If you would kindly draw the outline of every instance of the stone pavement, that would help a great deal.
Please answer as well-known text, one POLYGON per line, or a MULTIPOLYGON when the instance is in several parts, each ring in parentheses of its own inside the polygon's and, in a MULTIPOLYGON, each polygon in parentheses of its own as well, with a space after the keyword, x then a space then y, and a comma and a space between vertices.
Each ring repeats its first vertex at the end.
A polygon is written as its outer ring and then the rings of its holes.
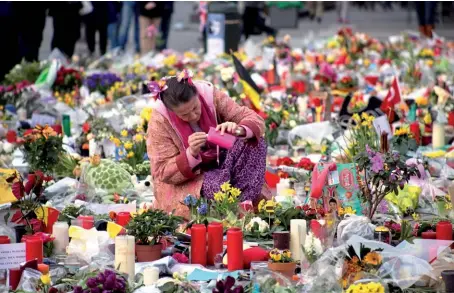
MULTIPOLYGON (((367 33, 380 39, 384 39, 391 35, 399 33, 406 30, 417 30, 417 18, 414 10, 401 9, 395 5, 393 11, 383 11, 378 4, 375 11, 361 11, 354 7, 350 7, 349 14, 351 25, 354 29, 367 33)), ((199 49, 202 45, 200 39, 199 24, 190 22, 190 17, 196 2, 188 1, 190 2, 175 2, 175 9, 172 20, 172 26, 169 38, 168 47, 180 51, 184 51, 190 49, 199 49)), ((307 18, 301 18, 297 29, 285 29, 279 30, 280 38, 286 34, 292 35, 292 44, 297 45, 309 37, 309 35, 326 37, 334 34, 340 26, 337 22, 337 14, 335 10, 331 10, 326 12, 320 24, 307 18)), ((50 43, 52 35, 52 23, 50 17, 47 21, 43 40, 40 51, 40 59, 46 59, 50 52, 50 43)), ((454 23, 445 21, 444 24, 437 27, 436 33, 449 39, 454 39, 454 23)), ((83 55, 87 53, 87 48, 82 36, 77 45, 76 51, 79 55, 83 55)), ((264 36, 253 36, 252 40, 259 42, 265 37, 264 36)), ((129 47, 132 48, 132 31, 129 40, 129 47)))

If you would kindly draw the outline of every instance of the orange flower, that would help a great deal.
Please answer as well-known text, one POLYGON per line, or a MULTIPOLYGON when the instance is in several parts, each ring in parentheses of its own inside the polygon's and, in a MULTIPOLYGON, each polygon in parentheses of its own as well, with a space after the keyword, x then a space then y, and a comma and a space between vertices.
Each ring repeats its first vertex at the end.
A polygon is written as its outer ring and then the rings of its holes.
POLYGON ((110 211, 109 213, 109 217, 111 220, 115 220, 116 216, 116 213, 114 211, 110 211))
POLYGON ((57 134, 53 128, 47 125, 46 125, 42 131, 42 135, 47 139, 52 136, 57 136, 57 134))
POLYGON ((357 256, 353 256, 351 260, 352 263, 357 264, 359 263, 359 258, 357 256))
POLYGON ((369 252, 364 258, 364 262, 369 265, 373 265, 375 266, 381 264, 382 260, 382 258, 380 254, 376 252, 372 251, 373 252, 369 252))

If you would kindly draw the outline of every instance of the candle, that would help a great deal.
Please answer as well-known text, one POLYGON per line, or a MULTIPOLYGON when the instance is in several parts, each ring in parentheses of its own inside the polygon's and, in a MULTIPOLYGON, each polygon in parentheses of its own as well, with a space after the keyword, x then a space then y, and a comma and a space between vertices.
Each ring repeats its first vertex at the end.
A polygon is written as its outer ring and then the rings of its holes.
POLYGON ((10 244, 11 242, 9 237, 5 235, 0 235, 0 244, 10 244))
POLYGON ((281 178, 279 182, 276 186, 276 194, 279 196, 284 196, 287 194, 286 191, 286 190, 290 189, 290 181, 289 179, 285 179, 281 178))
POLYGON ((443 124, 435 122, 433 123, 432 138, 432 147, 435 149, 445 146, 445 129, 444 124, 443 124))
POLYGON ((66 253, 66 249, 69 243, 69 236, 68 232, 69 226, 66 222, 56 222, 53 226, 53 235, 55 238, 54 242, 53 240, 54 249, 54 253, 59 254, 64 254, 66 253))
POLYGON ((290 249, 292 256, 292 257, 295 261, 299 261, 301 258, 301 254, 302 250, 301 246, 304 244, 306 236, 306 221, 301 219, 292 219, 290 222, 290 249))
POLYGON ((145 286, 153 285, 155 283, 159 280, 159 272, 160 274, 159 268, 155 267, 146 267, 143 272, 143 282, 145 286))
POLYGON ((431 231, 421 232, 422 239, 434 239, 438 238, 435 236, 437 236, 436 232, 431 231))
POLYGON ((43 259, 43 242, 41 238, 35 237, 30 237, 25 240, 26 246, 26 261, 30 261, 36 259, 37 259, 38 263, 42 263, 43 259))
POLYGON ((12 290, 16 290, 17 287, 20 281, 22 273, 22 270, 19 268, 11 268, 13 269, 9 269, 9 286, 11 289, 12 290))
POLYGON ((115 268, 119 271, 128 275, 129 280, 133 282, 135 275, 135 240, 134 236, 123 235, 115 237, 115 268))
POLYGON ((125 226, 129 223, 131 217, 129 212, 119 212, 116 216, 116 223, 124 227, 125 226))
POLYGON ((243 262, 243 234, 240 228, 230 228, 227 232, 227 253, 228 269, 229 271, 242 270, 244 265, 243 262))
POLYGON ((48 216, 47 219, 47 221, 45 225, 45 230, 44 232, 49 234, 53 234, 53 226, 57 221, 60 213, 57 209, 49 207, 46 207, 48 216))
POLYGON ((48 265, 41 263, 39 264, 38 265, 38 271, 39 271, 44 275, 48 274, 49 272, 49 265, 48 265))
POLYGON ((208 225, 208 243, 207 264, 210 265, 214 265, 214 259, 216 255, 222 253, 223 251, 223 227, 221 223, 215 222, 213 222, 208 225))
POLYGON ((191 226, 191 264, 198 264, 206 266, 207 262, 207 235, 206 226, 202 224, 196 224, 191 226))
POLYGON ((77 218, 80 220, 81 220, 81 224, 84 229, 90 229, 94 227, 94 216, 87 216, 81 215, 77 218))
POLYGON ((447 221, 441 221, 437 223, 436 228, 436 239, 441 240, 452 240, 453 238, 453 233, 452 226, 451 222, 447 221))
POLYGON ((414 122, 410 124, 410 131, 413 135, 414 139, 416 140, 417 144, 420 144, 421 142, 421 132, 420 127, 418 122, 414 122))
POLYGON ((290 233, 287 231, 278 231, 280 232, 275 232, 273 233, 274 247, 280 250, 285 250, 289 249, 290 245, 290 233))

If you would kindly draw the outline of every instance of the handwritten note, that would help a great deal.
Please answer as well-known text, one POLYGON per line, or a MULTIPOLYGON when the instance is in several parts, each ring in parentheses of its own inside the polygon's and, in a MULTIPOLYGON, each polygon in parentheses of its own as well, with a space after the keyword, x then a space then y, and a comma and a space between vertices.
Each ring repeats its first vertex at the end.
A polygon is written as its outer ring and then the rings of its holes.
POLYGON ((19 267, 21 263, 25 262, 26 260, 25 243, 16 243, 14 244, 0 244, 0 269, 6 269, 19 267))

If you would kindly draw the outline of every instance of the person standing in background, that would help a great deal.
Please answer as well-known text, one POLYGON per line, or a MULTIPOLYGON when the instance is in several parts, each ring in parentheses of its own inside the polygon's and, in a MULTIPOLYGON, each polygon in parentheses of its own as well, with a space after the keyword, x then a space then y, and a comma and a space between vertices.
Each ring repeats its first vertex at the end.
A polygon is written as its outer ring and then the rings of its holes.
POLYGON ((432 38, 435 21, 435 9, 438 1, 416 1, 415 4, 418 18, 419 26, 419 30, 422 36, 429 37, 427 38, 432 38))
POLYGON ((167 45, 169 34, 171 23, 171 18, 173 13, 174 5, 173 1, 163 1, 164 5, 161 22, 160 26, 161 38, 162 43, 158 46, 158 50, 163 50, 167 48, 167 45))
POLYGON ((324 5, 322 1, 307 1, 309 2, 305 2, 308 4, 309 16, 311 20, 317 19, 317 22, 321 23, 324 10, 324 5))
POLYGON ((164 9, 164 3, 156 1, 157 2, 138 2, 139 10, 140 39, 140 50, 141 54, 145 54, 151 51, 156 49, 156 39, 158 34, 161 21, 161 17, 163 13, 164 9))
POLYGON ((246 41, 250 35, 258 34, 262 34, 264 31, 268 35, 274 36, 278 33, 274 29, 270 27, 265 24, 265 18, 260 14, 264 13, 265 6, 265 2, 261 1, 249 1, 245 3, 245 9, 243 15, 243 31, 246 41))
POLYGON ((17 29, 16 31, 15 18, 12 2, 8 1, 0 1, 0 25, 3 29, 2 38, 2 44, 0 47, 0 56, 1 60, 0 65, 0 81, 2 81, 7 73, 20 61, 20 57, 18 53, 19 43, 17 29))
POLYGON ((84 17, 85 25, 86 38, 89 51, 92 56, 96 50, 96 32, 100 33, 99 34, 99 47, 101 55, 105 55, 107 48, 107 37, 108 15, 108 1, 90 1, 93 7, 93 11, 89 14, 84 17))
POLYGON ((337 10, 339 17, 338 22, 340 23, 347 24, 349 23, 348 16, 348 8, 349 2, 347 1, 338 1, 336 5, 337 10))
POLYGON ((133 23, 135 51, 136 53, 140 53, 140 38, 139 19, 138 6, 136 1, 124 1, 122 7, 121 12, 119 32, 118 39, 118 45, 123 51, 126 50, 131 23, 133 23))
POLYGON ((109 43, 109 47, 111 50, 118 47, 119 45, 119 35, 120 15, 122 7, 122 2, 118 1, 107 1, 108 9, 108 17, 107 36, 109 43))
POLYGON ((17 22, 17 28, 19 36, 19 49, 20 57, 29 62, 38 61, 39 59, 39 51, 43 37, 43 32, 46 20, 46 13, 49 5, 47 2, 35 1, 28 1, 24 2, 20 1, 11 2, 16 18, 21 20, 17 22))
POLYGON ((49 15, 53 17, 53 31, 54 29, 51 45, 51 49, 57 48, 70 58, 74 54, 76 42, 80 37, 80 31, 81 19, 80 12, 83 7, 82 3, 79 1, 56 1, 50 3, 49 15))

